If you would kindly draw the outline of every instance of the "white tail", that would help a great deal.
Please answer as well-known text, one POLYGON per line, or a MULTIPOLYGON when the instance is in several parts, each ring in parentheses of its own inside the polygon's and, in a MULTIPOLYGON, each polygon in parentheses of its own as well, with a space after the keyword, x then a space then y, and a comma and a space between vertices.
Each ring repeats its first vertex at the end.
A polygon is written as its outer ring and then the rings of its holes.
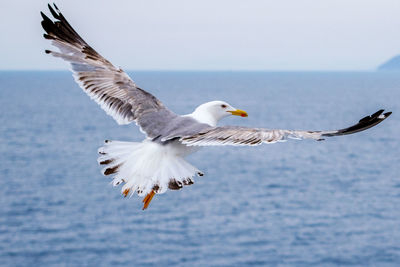
POLYGON ((140 143, 134 142, 110 141, 105 141, 105 145, 99 149, 100 156, 98 159, 99 164, 104 165, 103 175, 114 175, 113 184, 115 186, 125 183, 121 191, 126 197, 129 193, 133 194, 136 192, 140 197, 149 194, 152 190, 156 193, 163 193, 168 189, 180 189, 185 185, 189 185, 194 183, 193 177, 196 175, 202 176, 203 174, 196 168, 184 160, 182 156, 170 149, 170 146, 165 146, 146 140, 140 143))

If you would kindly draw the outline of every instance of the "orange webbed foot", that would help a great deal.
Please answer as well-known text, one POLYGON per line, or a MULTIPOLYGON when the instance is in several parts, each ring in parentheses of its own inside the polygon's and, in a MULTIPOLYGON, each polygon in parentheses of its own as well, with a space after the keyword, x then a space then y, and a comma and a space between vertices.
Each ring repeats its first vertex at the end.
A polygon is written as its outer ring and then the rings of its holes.
POLYGON ((155 194, 154 190, 151 191, 151 192, 146 195, 142 202, 144 203, 142 210, 148 209, 147 208, 149 205, 151 201, 155 194))
POLYGON ((129 195, 130 189, 125 189, 122 194, 125 196, 123 197, 127 197, 128 193, 129 195))

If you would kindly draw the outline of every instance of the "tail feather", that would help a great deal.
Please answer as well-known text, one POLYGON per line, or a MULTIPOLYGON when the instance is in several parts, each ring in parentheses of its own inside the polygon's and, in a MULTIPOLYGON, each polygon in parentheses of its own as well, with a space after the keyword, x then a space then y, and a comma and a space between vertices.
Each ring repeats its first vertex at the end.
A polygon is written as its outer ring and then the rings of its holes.
POLYGON ((102 171, 103 175, 110 175, 119 172, 121 166, 126 162, 127 158, 131 155, 133 151, 140 147, 141 143, 128 142, 116 141, 112 141, 106 140, 105 145, 98 150, 100 155, 97 161, 101 165, 105 165, 102 171))
POLYGON ((175 190, 180 189, 184 186, 193 184, 195 175, 201 176, 202 172, 187 162, 182 157, 171 151, 167 147, 150 141, 146 141, 139 143, 133 142, 111 141, 107 140, 103 147, 99 148, 99 154, 98 163, 103 166, 103 175, 113 175, 112 185, 116 186, 125 182, 121 190, 122 194, 125 195, 137 193, 140 196, 145 196, 153 192, 159 194, 164 193, 167 189, 171 189, 175 190))

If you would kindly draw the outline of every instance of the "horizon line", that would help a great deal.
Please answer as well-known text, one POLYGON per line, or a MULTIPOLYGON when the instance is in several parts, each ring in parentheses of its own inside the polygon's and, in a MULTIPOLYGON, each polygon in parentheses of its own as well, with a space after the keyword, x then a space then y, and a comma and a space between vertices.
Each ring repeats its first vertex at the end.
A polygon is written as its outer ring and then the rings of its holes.
MULTIPOLYGON (((123 71, 128 72, 379 72, 378 69, 320 69, 311 70, 291 69, 123 69, 123 71)), ((19 72, 17 71, 24 72, 71 72, 71 70, 67 68, 65 69, 60 69, 55 69, 0 69, 0 72, 13 72, 11 71, 19 72)))

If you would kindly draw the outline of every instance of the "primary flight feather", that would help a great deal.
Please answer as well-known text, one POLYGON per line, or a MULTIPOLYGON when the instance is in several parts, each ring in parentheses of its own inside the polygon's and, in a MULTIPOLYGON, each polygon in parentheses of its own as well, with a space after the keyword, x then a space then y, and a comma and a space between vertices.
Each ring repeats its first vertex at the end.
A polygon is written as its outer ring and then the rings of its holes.
POLYGON ((146 136, 145 140, 139 143, 133 142, 110 141, 106 140, 104 146, 99 149, 99 164, 104 166, 103 175, 113 175, 113 186, 123 183, 122 192, 124 196, 136 193, 140 196, 144 196, 143 203, 143 210, 147 208, 154 195, 163 193, 168 189, 180 189, 185 185, 190 185, 194 183, 194 175, 203 176, 202 172, 187 162, 184 157, 196 151, 202 146, 216 146, 227 145, 252 146, 283 141, 288 138, 295 139, 312 139, 320 141, 327 137, 346 135, 365 130, 378 124, 388 117, 392 113, 381 110, 360 120, 357 124, 341 130, 321 131, 275 130, 234 126, 217 127, 218 120, 231 115, 247 117, 247 112, 234 108, 224 101, 214 101, 203 104, 196 108, 193 113, 185 115, 177 115, 162 104, 155 96, 138 87, 122 69, 116 67, 98 53, 84 41, 72 27, 54 3, 54 7, 47 5, 54 19, 51 19, 41 12, 42 18, 42 26, 45 31, 44 37, 52 42, 58 51, 45 50, 47 53, 60 58, 70 63, 74 77, 80 87, 110 115, 120 124, 128 124, 134 121, 146 136))

